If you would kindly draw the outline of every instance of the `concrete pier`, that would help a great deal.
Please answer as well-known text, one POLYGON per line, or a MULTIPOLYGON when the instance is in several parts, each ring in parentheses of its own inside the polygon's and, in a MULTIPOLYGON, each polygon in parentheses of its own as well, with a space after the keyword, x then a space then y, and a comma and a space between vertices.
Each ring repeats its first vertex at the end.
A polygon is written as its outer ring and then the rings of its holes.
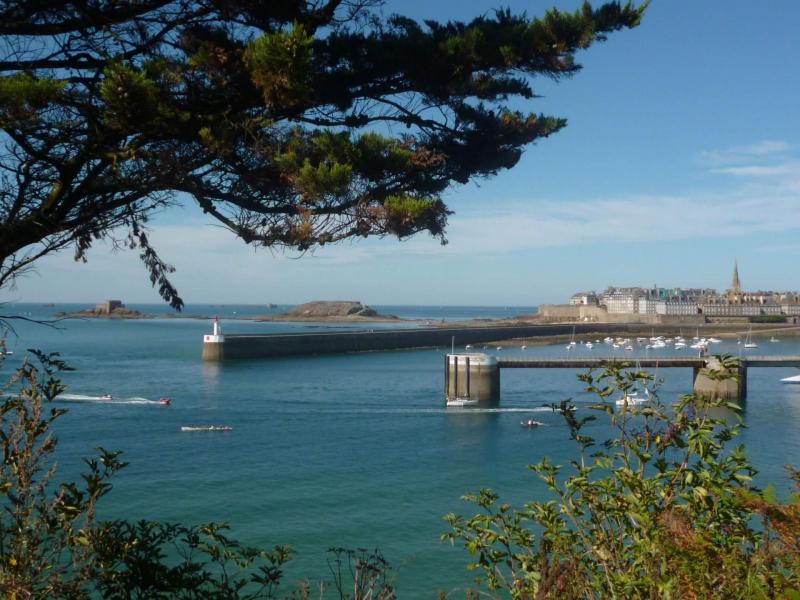
MULTIPOLYGON (((232 359, 248 359, 276 357, 437 347, 450 347, 455 338, 455 346, 462 348, 468 344, 474 345, 516 338, 531 338, 551 336, 594 335, 613 332, 620 335, 631 335, 644 329, 650 334, 664 334, 677 331, 675 326, 645 326, 638 324, 579 323, 574 324, 508 325, 491 325, 480 327, 383 328, 360 330, 346 330, 310 333, 260 334, 235 334, 222 336, 220 328, 210 335, 204 335, 202 357, 208 361, 222 361, 232 359)), ((726 332, 735 332, 737 325, 707 325, 695 328, 704 335, 726 332)))
POLYGON ((553 335, 568 334, 572 328, 560 325, 540 326, 513 326, 433 328, 418 329, 400 328, 314 333, 258 334, 236 334, 217 337, 213 334, 204 336, 202 358, 208 361, 220 361, 232 359, 243 359, 374 351, 434 347, 450 348, 452 343, 463 348, 466 344, 483 344, 494 341, 537 335, 553 335))
POLYGON ((718 356, 696 357, 633 357, 626 359, 592 358, 507 358, 499 359, 481 354, 454 354, 446 356, 445 367, 445 394, 448 399, 467 396, 482 400, 486 398, 499 399, 500 382, 499 375, 501 368, 561 368, 580 369, 601 368, 612 365, 628 368, 691 368, 693 372, 693 390, 697 394, 712 398, 723 398, 733 400, 745 400, 747 393, 747 368, 762 367, 800 367, 800 356, 760 356, 740 358, 725 365, 718 356), (490 392, 474 392, 475 381, 480 381, 481 390, 486 389, 490 392), (474 357, 485 357, 490 360, 479 359, 474 357))
POLYGON ((464 354, 447 354, 445 358, 445 399, 466 398, 488 403, 499 399, 500 391, 500 379, 497 358, 481 353, 466 353, 464 354))
POLYGON ((718 357, 712 356, 707 359, 705 367, 694 369, 693 388, 696 394, 712 399, 745 400, 747 393, 747 366, 742 363, 728 368, 722 364, 718 357))

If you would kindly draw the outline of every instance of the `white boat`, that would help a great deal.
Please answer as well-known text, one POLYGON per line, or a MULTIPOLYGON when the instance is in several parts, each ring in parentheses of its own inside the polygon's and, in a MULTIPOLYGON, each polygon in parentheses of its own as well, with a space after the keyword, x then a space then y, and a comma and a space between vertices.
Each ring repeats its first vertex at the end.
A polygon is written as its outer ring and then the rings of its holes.
POLYGON ((113 398, 114 397, 110 394, 106 394, 100 397, 103 400, 112 400, 113 398))
POLYGON ((527 349, 527 345, 522 345, 521 348, 522 350, 526 350, 527 349))
POLYGON ((773 336, 772 336, 769 341, 769 342, 773 343, 777 343, 781 340, 779 340, 773 336))
POLYGON ((233 427, 227 426, 223 426, 210 425, 206 426, 181 426, 181 432, 204 432, 208 431, 219 432, 224 432, 231 431, 233 427))
POLYGON ((479 400, 467 397, 457 397, 450 399, 446 399, 446 407, 461 407, 474 406, 479 404, 479 400))
POLYGON ((751 326, 747 334, 744 345, 744 348, 748 349, 749 348, 757 348, 758 346, 757 344, 752 341, 752 326, 751 326))
POLYGON ((794 376, 783 378, 780 380, 782 383, 789 384, 800 384, 800 375, 796 375, 794 376))
POLYGON ((531 428, 535 428, 539 426, 544 425, 544 423, 532 419, 529 419, 521 421, 521 425, 522 427, 531 428))
POLYGON ((565 350, 570 351, 578 344, 575 340, 575 326, 573 326, 571 336, 570 342, 566 345, 565 350))
POLYGON ((623 395, 625 396, 616 400, 615 403, 618 406, 634 406, 643 404, 648 402, 649 398, 643 398, 638 396, 636 391, 635 393, 623 395))

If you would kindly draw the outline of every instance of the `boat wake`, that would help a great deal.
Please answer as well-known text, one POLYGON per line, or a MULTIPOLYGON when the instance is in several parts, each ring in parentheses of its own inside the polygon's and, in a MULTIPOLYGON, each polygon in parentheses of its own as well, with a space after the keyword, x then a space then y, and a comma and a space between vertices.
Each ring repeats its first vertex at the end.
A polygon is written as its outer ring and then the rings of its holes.
POLYGON ((526 413, 553 412, 550 407, 532 407, 528 408, 522 407, 498 407, 494 408, 466 407, 419 408, 410 408, 374 408, 352 409, 340 408, 328 411, 315 411, 318 412, 328 412, 338 414, 385 414, 408 415, 431 414, 489 414, 512 413, 526 413))
POLYGON ((555 412, 549 407, 535 407, 531 408, 515 407, 509 407, 507 408, 467 408, 460 410, 448 409, 444 411, 449 414, 454 413, 470 414, 477 413, 487 414, 500 413, 535 413, 546 412, 550 413, 555 412))
POLYGON ((115 404, 144 405, 159 405, 163 403, 156 400, 152 400, 142 397, 113 398, 109 399, 102 396, 94 396, 78 394, 62 394, 57 396, 54 400, 59 402, 90 403, 115 404))

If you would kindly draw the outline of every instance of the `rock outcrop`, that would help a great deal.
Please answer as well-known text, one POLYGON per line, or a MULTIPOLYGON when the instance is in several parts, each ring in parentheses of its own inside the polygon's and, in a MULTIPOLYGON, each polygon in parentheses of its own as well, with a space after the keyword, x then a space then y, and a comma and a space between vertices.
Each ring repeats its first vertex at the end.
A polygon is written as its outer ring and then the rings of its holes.
POLYGON ((115 300, 109 300, 105 302, 98 304, 93 308, 89 308, 75 312, 60 312, 55 315, 60 318, 69 317, 92 318, 125 319, 133 319, 146 318, 147 316, 136 310, 127 308, 121 301, 115 300))
POLYGON ((370 318, 381 317, 376 310, 357 301, 313 301, 298 306, 291 309, 287 314, 288 317, 308 319, 317 318, 359 318, 357 317, 370 318))

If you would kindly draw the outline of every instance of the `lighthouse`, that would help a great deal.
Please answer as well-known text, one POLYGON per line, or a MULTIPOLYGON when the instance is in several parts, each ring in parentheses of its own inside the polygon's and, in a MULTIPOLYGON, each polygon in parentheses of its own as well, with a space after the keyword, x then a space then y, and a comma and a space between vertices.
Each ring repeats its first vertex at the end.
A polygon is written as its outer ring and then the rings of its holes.
POLYGON ((210 360, 217 361, 222 359, 224 354, 223 350, 225 340, 219 320, 216 315, 213 320, 213 326, 212 333, 204 335, 203 351, 202 354, 204 360, 210 360))
POLYGON ((213 320, 213 331, 211 335, 204 335, 204 343, 220 343, 224 342, 224 338, 218 316, 215 316, 213 320))

